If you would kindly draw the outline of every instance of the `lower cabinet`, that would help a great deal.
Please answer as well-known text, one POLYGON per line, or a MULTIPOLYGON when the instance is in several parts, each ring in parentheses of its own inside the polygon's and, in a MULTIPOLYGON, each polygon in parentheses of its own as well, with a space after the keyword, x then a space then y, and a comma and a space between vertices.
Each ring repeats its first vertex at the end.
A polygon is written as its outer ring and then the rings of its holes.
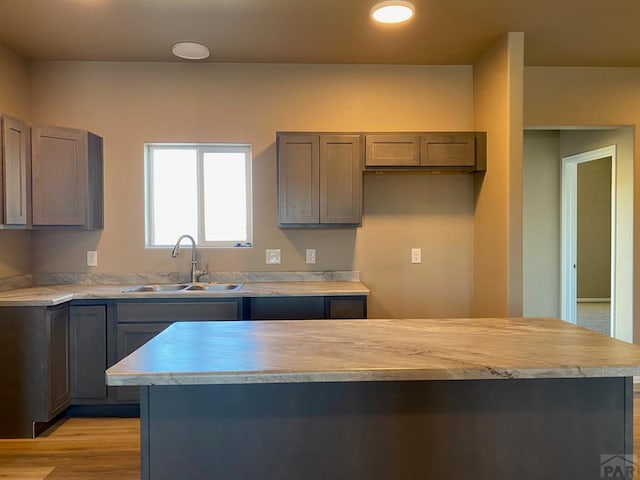
POLYGON ((0 424, 0 438, 28 438, 36 436, 41 430, 44 423, 50 421, 70 405, 69 356, 69 306, 65 305, 56 307, 0 307, 0 323, 2 330, 0 337, 0 424))
POLYGON ((70 381, 71 397, 74 404, 92 403, 103 402, 107 399, 107 389, 105 381, 105 371, 107 367, 107 320, 106 305, 71 305, 70 310, 70 330, 69 334, 70 352, 70 381))
POLYGON ((318 319, 365 319, 367 315, 367 296, 336 296, 296 297, 288 296, 286 297, 256 297, 248 298, 248 320, 295 320, 318 319))
POLYGON ((203 300, 152 300, 106 301, 102 303, 87 301, 73 302, 53 307, 0 307, 0 438, 30 438, 38 435, 51 420, 71 405, 92 406, 135 404, 139 401, 138 387, 106 387, 105 370, 134 351, 176 321, 210 321, 347 318, 366 318, 367 296, 319 296, 315 297, 283 297, 219 298, 203 300))
POLYGON ((48 404, 41 413, 40 421, 45 422, 50 420, 70 405, 70 387, 69 368, 70 360, 69 337, 69 306, 64 306, 59 308, 51 309, 47 312, 48 344, 48 359, 47 378, 49 386, 48 404))
MULTIPOLYGON (((168 327, 175 321, 229 321, 241 319, 242 304, 240 298, 237 299, 214 299, 206 301, 177 301, 170 299, 166 301, 143 301, 119 302, 115 304, 116 326, 116 362, 122 359, 134 351, 168 327)), ((126 387, 112 387, 112 399, 117 403, 139 403, 139 387, 126 387)))
MULTIPOLYGON (((118 360, 123 358, 132 353, 147 342, 168 327, 172 323, 136 323, 117 324, 117 356, 118 360)), ((120 387, 112 387, 114 392, 114 400, 118 402, 131 403, 139 403, 139 387, 131 386, 122 386, 120 387)))

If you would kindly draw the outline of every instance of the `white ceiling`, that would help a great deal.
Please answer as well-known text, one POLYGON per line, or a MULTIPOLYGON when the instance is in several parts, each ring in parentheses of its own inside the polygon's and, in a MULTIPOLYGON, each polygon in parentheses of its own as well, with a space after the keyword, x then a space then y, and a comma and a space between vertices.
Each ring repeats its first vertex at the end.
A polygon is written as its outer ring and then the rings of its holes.
POLYGON ((640 0, 414 0, 417 16, 406 25, 386 27, 373 24, 368 14, 375 0, 0 0, 0 44, 28 59, 49 60, 151 61, 179 61, 170 54, 172 44, 181 41, 196 41, 208 45, 213 53, 208 62, 347 63, 388 64, 470 64, 489 46, 507 31, 525 31, 525 64, 530 65, 640 66, 640 0))

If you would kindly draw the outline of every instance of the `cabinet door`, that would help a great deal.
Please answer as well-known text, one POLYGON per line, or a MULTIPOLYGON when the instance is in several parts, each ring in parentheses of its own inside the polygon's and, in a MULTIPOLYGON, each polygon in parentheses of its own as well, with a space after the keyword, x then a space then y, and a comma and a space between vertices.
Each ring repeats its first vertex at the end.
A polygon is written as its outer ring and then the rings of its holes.
POLYGON ((27 225, 27 177, 28 173, 27 154, 27 140, 29 133, 28 128, 24 122, 11 117, 5 116, 2 120, 2 141, 4 152, 2 159, 2 181, 0 187, 4 190, 1 196, 4 200, 0 223, 15 225, 27 225))
POLYGON ((359 135, 322 135, 320 139, 320 224, 360 224, 362 215, 362 159, 359 135))
POLYGON ((278 215, 280 224, 317 224, 319 220, 319 177, 320 173, 319 156, 319 135, 280 135, 277 140, 278 158, 278 215))
MULTIPOLYGON (((117 359, 118 361, 125 357, 146 343, 169 326, 171 323, 157 323, 153 324, 139 323, 133 324, 117 324, 117 359)), ((139 402, 139 387, 133 386, 122 386, 118 387, 114 387, 116 400, 120 402, 135 403, 139 402)))
POLYGON ((69 307, 61 307, 63 308, 52 309, 48 311, 49 333, 49 363, 48 367, 49 387, 49 400, 48 419, 52 418, 70 405, 69 359, 69 307))
POLYGON ((421 165, 429 167, 462 167, 472 170, 475 165, 475 134, 472 132, 462 132, 460 133, 429 133, 423 134, 421 142, 421 165))
POLYGON ((70 306, 70 378, 71 398, 76 399, 107 399, 107 391, 105 379, 105 371, 107 367, 107 331, 106 308, 103 304, 94 306, 70 306))
POLYGON ((87 132, 59 127, 34 127, 32 131, 32 210, 34 226, 85 226, 88 194, 87 132))
POLYGON ((368 134, 366 137, 366 146, 365 163, 366 167, 407 166, 416 167, 420 165, 420 135, 396 134, 368 134))

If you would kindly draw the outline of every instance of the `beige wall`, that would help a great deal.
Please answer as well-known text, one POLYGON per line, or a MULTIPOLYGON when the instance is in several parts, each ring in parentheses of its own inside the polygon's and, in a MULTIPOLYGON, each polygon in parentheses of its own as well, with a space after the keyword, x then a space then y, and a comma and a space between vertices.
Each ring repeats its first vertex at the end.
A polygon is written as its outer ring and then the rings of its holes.
POLYGON ((523 315, 530 317, 561 317, 560 252, 560 168, 559 131, 524 131, 523 189, 523 315))
MULTIPOLYGON (((0 45, 0 113, 4 113, 23 119, 29 119, 29 70, 27 62, 0 45)), ((0 230, 0 278, 6 278, 30 273, 31 267, 31 232, 0 230)))
POLYGON ((474 122, 476 130, 488 131, 487 160, 487 173, 475 177, 474 252, 474 270, 473 315, 478 317, 489 316, 522 316, 522 80, 524 60, 524 41, 522 33, 510 33, 484 54, 474 66, 474 122))
POLYGON ((607 158, 577 164, 577 299, 611 298, 611 192, 612 158, 607 158))
POLYGON ((365 178, 363 227, 359 229, 281 230, 276 227, 276 189, 275 132, 279 130, 336 131, 473 130, 473 75, 471 66, 370 66, 48 62, 33 64, 32 119, 36 122, 86 128, 105 137, 105 230, 100 232, 34 232, 34 272, 77 272, 188 271, 186 258, 172 259, 167 249, 144 249, 143 143, 156 141, 245 142, 253 145, 254 207, 254 249, 206 249, 201 255, 213 271, 305 270, 304 249, 317 248, 316 270, 358 270, 371 290, 370 317, 443 316, 468 316, 470 312, 472 265, 473 186, 471 176, 385 176, 365 178), (265 247, 282 249, 282 265, 273 267, 264 264, 265 247), (89 270, 85 265, 87 250, 98 250, 100 266, 89 270), (410 263, 410 247, 423 247, 423 264, 414 266, 410 263))

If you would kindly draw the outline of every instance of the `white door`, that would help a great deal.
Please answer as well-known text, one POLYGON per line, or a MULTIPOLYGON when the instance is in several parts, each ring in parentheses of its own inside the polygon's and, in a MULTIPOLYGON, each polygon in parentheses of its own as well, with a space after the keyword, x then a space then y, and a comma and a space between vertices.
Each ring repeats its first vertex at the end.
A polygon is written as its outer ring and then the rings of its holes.
POLYGON ((616 230, 615 226, 616 212, 616 145, 598 149, 562 158, 562 231, 561 264, 562 287, 561 319, 576 324, 577 286, 577 197, 578 187, 577 176, 578 164, 607 158, 611 158, 611 258, 610 299, 611 297, 609 335, 614 337, 615 287, 615 266, 616 230))

